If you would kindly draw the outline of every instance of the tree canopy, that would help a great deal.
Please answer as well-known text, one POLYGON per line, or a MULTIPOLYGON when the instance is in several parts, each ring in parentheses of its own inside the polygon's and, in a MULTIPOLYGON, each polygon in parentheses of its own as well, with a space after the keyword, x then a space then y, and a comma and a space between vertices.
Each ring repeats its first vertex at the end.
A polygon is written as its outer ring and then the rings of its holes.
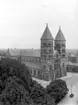
POLYGON ((66 82, 60 79, 56 80, 50 83, 51 84, 47 86, 46 89, 47 93, 52 97, 54 98, 55 102, 56 103, 57 103, 63 99, 68 92, 68 88, 67 87, 66 82))

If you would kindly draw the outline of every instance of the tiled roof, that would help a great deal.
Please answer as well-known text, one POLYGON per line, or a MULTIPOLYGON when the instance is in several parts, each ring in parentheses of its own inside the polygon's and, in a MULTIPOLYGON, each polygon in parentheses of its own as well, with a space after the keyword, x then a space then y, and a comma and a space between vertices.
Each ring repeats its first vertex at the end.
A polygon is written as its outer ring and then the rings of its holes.
POLYGON ((66 40, 62 32, 60 27, 59 26, 59 30, 55 38, 55 41, 59 40, 60 41, 65 41, 66 40))
POLYGON ((40 65, 41 67, 40 63, 28 62, 24 62, 25 65, 32 68, 36 68, 40 69, 40 65))
POLYGON ((46 25, 46 27, 41 38, 42 39, 53 39, 53 37, 48 27, 48 25, 46 25))
POLYGON ((25 49, 21 50, 15 49, 17 50, 10 50, 11 55, 15 55, 13 56, 17 55, 28 56, 36 57, 40 57, 40 50, 38 49, 25 49))

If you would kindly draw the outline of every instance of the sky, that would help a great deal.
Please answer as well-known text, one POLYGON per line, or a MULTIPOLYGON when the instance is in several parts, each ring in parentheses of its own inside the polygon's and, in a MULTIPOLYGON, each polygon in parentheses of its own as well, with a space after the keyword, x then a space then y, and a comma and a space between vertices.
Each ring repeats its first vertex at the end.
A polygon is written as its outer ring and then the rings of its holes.
POLYGON ((39 49, 40 47, 40 39, 46 26, 46 23, 48 23, 48 25, 54 39, 59 29, 59 26, 61 26, 62 31, 66 39, 66 45, 67 49, 78 49, 78 4, 77 0, 0 0, 0 48, 23 48, 27 49, 30 48, 39 49))

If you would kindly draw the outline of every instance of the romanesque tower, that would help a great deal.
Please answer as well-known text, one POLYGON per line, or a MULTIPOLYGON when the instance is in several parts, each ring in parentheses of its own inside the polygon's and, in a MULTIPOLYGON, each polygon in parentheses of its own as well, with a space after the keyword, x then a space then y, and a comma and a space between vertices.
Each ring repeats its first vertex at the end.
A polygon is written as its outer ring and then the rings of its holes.
POLYGON ((59 30, 55 38, 55 49, 58 53, 58 56, 56 57, 55 64, 56 77, 58 78, 59 77, 67 75, 66 74, 66 61, 67 63, 66 56, 66 40, 62 32, 61 27, 59 27, 59 30))
POLYGON ((59 30, 55 38, 55 50, 57 50, 61 57, 64 58, 66 55, 66 40, 61 30, 61 27, 59 27, 59 30))
POLYGON ((51 33, 48 27, 48 24, 46 24, 46 27, 41 38, 41 58, 47 60, 51 60, 53 57, 53 38, 51 33))
POLYGON ((43 71, 43 78, 46 79, 46 78, 50 80, 51 80, 51 77, 53 77, 52 74, 53 65, 52 60, 53 62, 53 58, 54 44, 53 46, 54 41, 53 37, 48 27, 48 24, 46 24, 46 27, 41 38, 41 60, 42 58, 41 68, 43 71))

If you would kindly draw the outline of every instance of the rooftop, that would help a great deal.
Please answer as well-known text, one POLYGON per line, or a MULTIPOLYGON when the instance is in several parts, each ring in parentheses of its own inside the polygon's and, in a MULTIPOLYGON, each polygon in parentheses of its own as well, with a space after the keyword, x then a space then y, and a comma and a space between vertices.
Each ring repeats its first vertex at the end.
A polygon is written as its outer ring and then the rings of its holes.
POLYGON ((59 30, 55 38, 56 41, 66 41, 66 40, 61 30, 61 27, 59 27, 59 30))
POLYGON ((46 27, 41 38, 42 39, 52 39, 53 41, 53 37, 51 33, 51 32, 48 27, 48 24, 46 24, 46 27))

